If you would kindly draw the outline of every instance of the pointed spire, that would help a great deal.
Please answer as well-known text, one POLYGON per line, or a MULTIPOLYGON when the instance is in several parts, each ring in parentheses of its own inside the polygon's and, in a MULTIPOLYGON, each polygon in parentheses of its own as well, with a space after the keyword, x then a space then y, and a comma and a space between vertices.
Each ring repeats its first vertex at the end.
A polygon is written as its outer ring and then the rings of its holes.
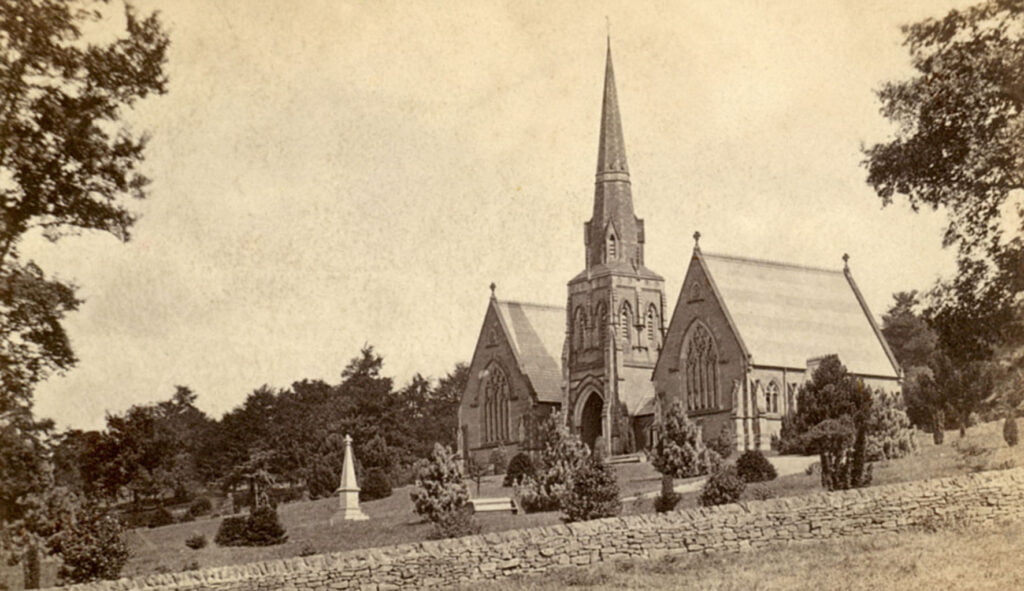
POLYGON ((619 109, 617 98, 609 35, 607 45, 606 67, 597 170, 598 180, 628 180, 628 168, 619 109))

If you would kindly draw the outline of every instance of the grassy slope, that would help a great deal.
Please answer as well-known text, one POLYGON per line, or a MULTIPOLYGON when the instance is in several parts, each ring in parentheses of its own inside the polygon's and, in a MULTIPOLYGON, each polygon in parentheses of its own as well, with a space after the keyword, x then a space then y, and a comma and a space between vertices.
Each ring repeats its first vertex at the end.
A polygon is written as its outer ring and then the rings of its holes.
MULTIPOLYGON (((153 529, 137 529, 130 533, 129 543, 133 550, 133 556, 123 572, 125 576, 153 573, 158 569, 181 570, 194 563, 198 568, 296 556, 302 553, 322 553, 427 540, 432 526, 421 522, 412 510, 408 487, 401 487, 386 499, 361 504, 371 519, 365 522, 346 522, 332 528, 327 522, 337 506, 337 499, 290 503, 279 507, 280 517, 288 532, 289 540, 286 544, 268 547, 221 548, 212 543, 221 519, 210 518, 153 529), (204 534, 209 542, 207 547, 197 551, 186 548, 184 540, 195 534, 204 534)), ((874 485, 955 475, 1011 460, 1024 467, 1024 445, 1010 450, 1001 439, 1001 423, 989 423, 970 429, 962 445, 954 432, 948 433, 945 446, 936 446, 920 437, 922 449, 912 457, 876 464, 874 468, 874 485), (989 451, 965 460, 953 445, 989 451)), ((647 464, 624 464, 615 467, 623 497, 660 490, 660 476, 647 464)), ((560 523, 559 513, 516 515, 491 513, 477 515, 484 533, 560 523)), ((790 496, 821 491, 818 476, 796 474, 759 485, 775 496, 790 496)), ((474 496, 508 496, 513 491, 500 487, 500 477, 484 478, 479 495, 474 482, 469 485, 474 496)), ((623 514, 646 513, 653 511, 652 500, 647 498, 623 503, 623 514)), ((683 495, 680 507, 696 507, 696 492, 683 495)), ((747 499, 752 496, 748 486, 747 499)))
POLYGON ((930 533, 910 532, 832 541, 774 546, 744 553, 671 556, 658 560, 637 560, 601 565, 585 569, 567 569, 537 577, 522 577, 488 584, 490 591, 516 591, 530 589, 562 589, 567 587, 597 589, 704 589, 708 590, 829 589, 1024 589, 1024 563, 1019 559, 1024 546, 1024 532, 1019 524, 1003 524, 995 527, 947 530, 930 533))

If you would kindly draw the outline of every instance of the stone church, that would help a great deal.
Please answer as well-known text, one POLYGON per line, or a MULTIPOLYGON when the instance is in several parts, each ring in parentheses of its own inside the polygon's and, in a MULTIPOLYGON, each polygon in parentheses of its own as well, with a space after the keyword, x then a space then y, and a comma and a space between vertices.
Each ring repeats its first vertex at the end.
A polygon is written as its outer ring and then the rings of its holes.
POLYGON ((900 371, 848 269, 828 270, 701 252, 698 235, 671 321, 665 323, 667 308, 663 276, 646 267, 644 222, 635 213, 610 47, 607 54, 592 218, 584 224, 585 268, 569 281, 566 307, 499 300, 494 285, 470 365, 470 376, 459 407, 459 452, 486 465, 493 450, 503 448, 508 454, 539 449, 537 426, 554 412, 591 447, 609 455, 632 453, 653 444, 653 426, 660 411, 678 399, 709 439, 731 430, 739 449, 766 448, 780 429, 781 417, 794 409, 796 390, 823 356, 836 353, 849 370, 876 388, 899 389, 900 371))

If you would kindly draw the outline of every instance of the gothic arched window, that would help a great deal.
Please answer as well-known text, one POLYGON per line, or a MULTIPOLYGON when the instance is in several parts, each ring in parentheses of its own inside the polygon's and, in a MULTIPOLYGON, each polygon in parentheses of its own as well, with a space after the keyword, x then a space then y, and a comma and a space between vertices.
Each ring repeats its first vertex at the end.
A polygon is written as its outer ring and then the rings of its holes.
POLYGON ((506 373, 501 366, 493 362, 489 367, 483 385, 484 394, 483 417, 483 442, 490 442, 505 441, 509 439, 510 431, 510 388, 506 373))
POLYGON ((623 303, 620 312, 620 329, 622 337, 626 346, 632 345, 631 333, 633 321, 633 317, 631 307, 628 301, 623 303))
POLYGON ((614 234, 609 234, 608 238, 607 255, 607 259, 610 261, 615 259, 617 255, 617 242, 616 238, 614 234))
POLYGON ((692 410, 701 410, 709 408, 718 408, 718 373, 717 368, 718 360, 716 346, 713 337, 706 327, 700 323, 695 323, 687 336, 685 349, 685 374, 688 408, 692 410))
POLYGON ((585 315, 582 306, 578 306, 575 310, 574 315, 574 323, 573 321, 575 336, 574 334, 575 350, 580 353, 585 347, 585 315))
POLYGON ((596 339, 600 347, 603 349, 607 341, 608 321, 608 312, 603 301, 598 304, 596 317, 598 323, 596 329, 598 332, 598 338, 596 339))
POLYGON ((648 308, 646 316, 646 323, 648 347, 654 350, 657 346, 658 326, 658 318, 657 311, 654 305, 652 303, 648 308))
POLYGON ((779 386, 776 381, 772 380, 765 390, 765 407, 768 412, 777 413, 779 408, 778 406, 779 394, 779 386))

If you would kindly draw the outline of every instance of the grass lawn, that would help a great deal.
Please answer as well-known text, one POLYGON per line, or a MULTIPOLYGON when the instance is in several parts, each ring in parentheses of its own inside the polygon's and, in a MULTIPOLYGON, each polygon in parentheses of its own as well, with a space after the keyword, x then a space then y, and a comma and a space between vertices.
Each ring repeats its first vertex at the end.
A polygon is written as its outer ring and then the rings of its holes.
POLYGON ((618 590, 623 589, 700 589, 704 590, 837 589, 944 589, 999 590, 1024 588, 1024 563, 1020 560, 1024 545, 1024 528, 1016 522, 996 526, 880 535, 876 536, 773 546, 743 553, 669 556, 660 559, 622 561, 585 568, 558 570, 541 576, 519 577, 487 583, 489 591, 509 591, 575 588, 618 590))
MULTIPOLYGON (((288 543, 267 547, 220 547, 212 542, 221 518, 209 518, 152 529, 140 528, 128 533, 133 555, 122 574, 128 576, 215 566, 397 544, 426 540, 432 528, 413 513, 409 487, 400 487, 388 498, 361 504, 371 520, 363 522, 345 522, 332 528, 328 521, 337 507, 337 498, 284 504, 279 507, 279 515, 289 535, 288 543), (199 550, 190 550, 184 540, 196 534, 206 535, 208 546, 199 550)), ((954 431, 947 433, 945 445, 935 446, 929 437, 919 437, 920 451, 907 458, 874 464, 874 485, 948 476, 1006 465, 1009 461, 1024 467, 1024 446, 1007 448, 1001 437, 1001 423, 993 422, 971 428, 962 442, 954 431)), ((614 465, 622 498, 660 491, 660 475, 647 463, 614 465)), ((522 515, 488 513, 476 515, 484 533, 561 523, 559 512, 522 515)), ((774 497, 808 494, 822 491, 818 475, 792 474, 758 486, 774 497)), ((475 483, 468 483, 472 497, 511 496, 511 489, 501 487, 501 475, 483 478, 478 496, 475 483)), ((653 500, 649 497, 623 502, 623 514, 653 513, 653 500)), ((683 493, 679 508, 697 507, 697 492, 683 493)), ((754 498, 753 487, 749 487, 743 498, 754 498)))

